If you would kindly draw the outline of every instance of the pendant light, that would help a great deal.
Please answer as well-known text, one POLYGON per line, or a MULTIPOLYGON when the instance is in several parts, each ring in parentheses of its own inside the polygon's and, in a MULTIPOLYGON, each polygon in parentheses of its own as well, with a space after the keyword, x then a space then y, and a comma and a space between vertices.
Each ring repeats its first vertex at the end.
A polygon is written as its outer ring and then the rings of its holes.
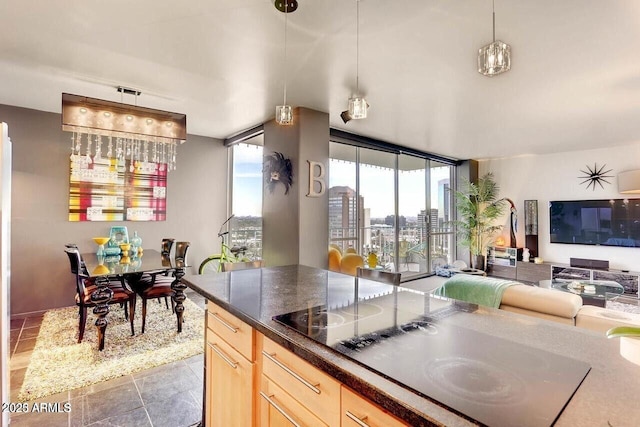
POLYGON ((62 93, 62 130, 72 132, 71 159, 91 163, 107 158, 114 159, 123 165, 128 159, 132 173, 134 167, 155 169, 155 163, 166 164, 166 171, 176 170, 177 147, 187 140, 186 115, 137 106, 137 97, 141 95, 140 90, 118 86, 117 90, 121 96, 121 103, 66 93, 62 93), (135 95, 135 105, 124 104, 122 100, 124 94, 135 95), (87 147, 83 151, 83 143, 87 147))
POLYGON ((510 61, 511 49, 509 45, 501 41, 496 41, 495 34, 495 9, 494 0, 492 0, 493 18, 493 42, 479 49, 478 58, 478 72, 486 76, 491 77, 510 70, 510 61))
POLYGON ((369 105, 364 97, 360 95, 359 88, 359 6, 360 0, 356 0, 357 9, 356 30, 356 93, 348 99, 348 110, 342 112, 341 117, 346 124, 349 120, 362 119, 366 118, 369 105))
POLYGON ((288 13, 295 11, 298 5, 296 0, 275 0, 274 7, 285 14, 284 46, 284 94, 283 105, 276 106, 276 111, 275 120, 280 125, 293 125, 293 116, 292 107, 286 103, 287 85, 287 21, 288 13))

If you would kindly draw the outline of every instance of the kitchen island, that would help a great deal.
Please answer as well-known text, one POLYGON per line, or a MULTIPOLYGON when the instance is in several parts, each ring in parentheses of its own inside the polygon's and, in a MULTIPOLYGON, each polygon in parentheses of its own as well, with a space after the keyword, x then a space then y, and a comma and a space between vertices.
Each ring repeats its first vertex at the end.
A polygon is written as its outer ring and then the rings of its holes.
MULTIPOLYGON (((429 425, 464 426, 481 424, 496 425, 623 426, 637 425, 640 412, 634 402, 640 391, 640 368, 619 356, 619 343, 592 332, 498 310, 433 298, 422 293, 304 266, 285 266, 198 276, 185 276, 182 282, 211 301, 207 317, 208 351, 205 407, 213 395, 235 394, 247 399, 235 409, 249 414, 244 425, 270 425, 282 409, 298 411, 290 420, 305 425, 367 425, 345 423, 358 416, 356 409, 345 416, 344 409, 351 398, 359 399, 372 408, 392 415, 393 420, 412 426, 429 425), (225 384, 235 383, 233 387, 218 391, 215 379, 227 374, 208 359, 219 356, 234 372, 225 384), (295 381, 289 386, 280 381, 278 367, 284 362, 298 363, 292 372, 308 384, 295 381), (321 403, 317 410, 305 394, 325 396, 331 403, 321 403), (305 381, 304 374, 315 375, 314 370, 327 377, 326 381, 305 381), (232 344, 248 328, 247 347, 232 344), (499 374, 503 371, 512 373, 505 378, 499 374)), ((216 416, 226 408, 216 403, 216 416)))

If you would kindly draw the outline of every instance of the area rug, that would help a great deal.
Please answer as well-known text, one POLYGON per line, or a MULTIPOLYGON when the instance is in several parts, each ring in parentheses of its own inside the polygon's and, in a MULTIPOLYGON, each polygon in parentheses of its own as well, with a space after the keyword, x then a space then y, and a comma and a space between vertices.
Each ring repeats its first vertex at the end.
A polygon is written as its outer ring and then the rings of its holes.
POLYGON ((108 316, 109 323, 106 333, 105 350, 97 351, 97 331, 94 325, 96 318, 90 308, 83 343, 77 344, 78 322, 78 309, 74 307, 51 310, 45 313, 37 339, 18 399, 23 402, 86 386, 189 357, 204 352, 204 311, 188 299, 184 302, 185 312, 182 333, 177 333, 176 317, 162 300, 162 305, 153 300, 148 301, 147 319, 144 334, 140 334, 141 322, 141 300, 137 303, 135 319, 135 336, 131 336, 129 323, 124 317, 124 310, 115 304, 110 306, 111 311, 108 316))
POLYGON ((624 312, 640 314, 640 306, 638 305, 638 301, 636 298, 634 303, 630 302, 626 302, 620 299, 616 301, 606 301, 606 308, 624 312))

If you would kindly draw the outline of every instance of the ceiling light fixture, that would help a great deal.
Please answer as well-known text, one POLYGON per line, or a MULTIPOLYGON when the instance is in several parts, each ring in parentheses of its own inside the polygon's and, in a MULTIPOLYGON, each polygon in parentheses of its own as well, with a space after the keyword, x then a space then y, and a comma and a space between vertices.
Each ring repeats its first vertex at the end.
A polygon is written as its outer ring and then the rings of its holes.
POLYGON ((511 46, 501 41, 496 41, 495 34, 495 7, 494 0, 492 0, 493 18, 493 42, 479 49, 478 58, 478 72, 486 76, 491 77, 510 70, 511 50, 511 46))
POLYGON ((293 125, 293 116, 292 107, 286 103, 287 85, 287 20, 288 14, 296 10, 298 6, 297 0, 275 0, 274 7, 285 14, 284 46, 284 100, 283 105, 276 106, 276 111, 275 120, 280 125, 293 125))
MULTIPOLYGON (((102 146, 105 141, 108 147, 106 157, 115 159, 122 166, 128 160, 130 169, 151 167, 150 163, 166 164, 166 171, 176 170, 177 145, 184 143, 187 135, 185 114, 167 112, 138 106, 63 93, 62 98, 62 130, 72 132, 71 153, 72 159, 84 158, 87 163, 103 159, 102 146), (86 150, 81 146, 86 140, 86 150), (91 149, 95 142, 95 150, 91 149)), ((123 94, 133 94, 137 98, 142 92, 133 89, 118 87, 122 99, 123 94)))
POLYGON ((357 9, 356 30, 356 93, 348 99, 348 110, 342 112, 341 115, 342 120, 346 123, 350 120, 363 119, 367 117, 367 113, 369 106, 365 98, 360 95, 359 88, 359 6, 360 0, 356 0, 357 9))

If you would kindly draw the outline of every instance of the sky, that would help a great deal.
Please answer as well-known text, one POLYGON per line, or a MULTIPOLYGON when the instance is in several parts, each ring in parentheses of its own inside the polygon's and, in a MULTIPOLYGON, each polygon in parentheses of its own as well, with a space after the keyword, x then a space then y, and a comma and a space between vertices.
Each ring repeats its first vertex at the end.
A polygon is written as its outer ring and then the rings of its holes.
MULTIPOLYGON (((383 218, 394 213, 394 203, 393 196, 394 192, 393 173, 391 169, 367 165, 362 165, 360 172, 360 192, 364 199, 365 208, 370 208, 370 218, 383 218)), ((424 202, 425 186, 424 169, 415 171, 401 171, 399 175, 399 214, 408 217, 415 217, 426 207, 424 202)), ((332 160, 330 164, 330 186, 345 185, 355 189, 355 164, 351 162, 332 160)), ((449 178, 449 167, 444 167, 432 168, 432 175, 431 208, 438 208, 438 195, 437 186, 438 181, 449 178)))
POLYGON ((233 208, 233 213, 238 216, 262 216, 262 192, 264 187, 262 181, 263 150, 261 146, 244 144, 240 144, 234 147, 234 187, 232 204, 233 208))
MULTIPOLYGON (((240 144, 234 147, 234 170, 233 213, 239 216, 261 216, 262 196, 263 189, 267 191, 262 181, 263 148, 255 145, 240 144)), ((383 218, 394 213, 393 186, 393 173, 391 169, 368 165, 362 165, 360 173, 360 189, 365 201, 365 208, 370 208, 370 214, 372 218, 383 218)), ((399 174, 400 200, 399 211, 400 215, 415 217, 424 209, 424 170, 419 171, 404 171, 399 174)), ((355 163, 338 160, 331 160, 329 174, 330 178, 329 187, 340 185, 345 185, 355 189, 355 163)), ((431 200, 432 208, 438 208, 438 195, 437 186, 438 181, 449 178, 449 167, 444 167, 432 168, 432 185, 431 200)))

